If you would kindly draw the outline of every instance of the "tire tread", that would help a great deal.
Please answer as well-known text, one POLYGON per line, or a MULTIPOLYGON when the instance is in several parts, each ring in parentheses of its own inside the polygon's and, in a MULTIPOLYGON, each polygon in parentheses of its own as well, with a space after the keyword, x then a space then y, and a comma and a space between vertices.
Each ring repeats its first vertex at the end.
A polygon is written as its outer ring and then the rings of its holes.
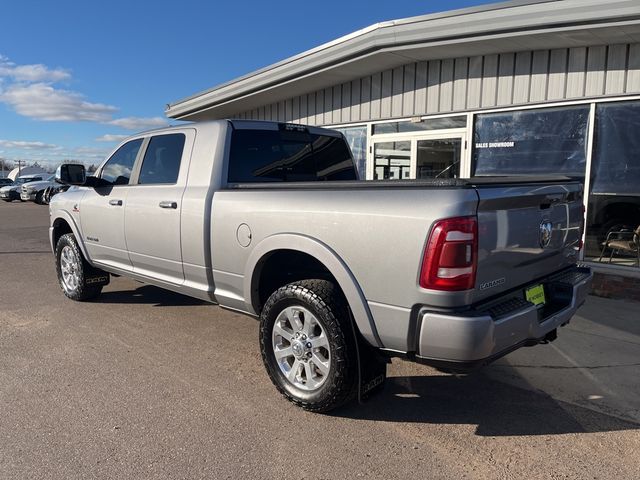
POLYGON ((355 356, 355 348, 353 336, 349 325, 344 325, 348 320, 348 309, 347 304, 340 290, 330 281, 319 279, 310 279, 295 282, 284 286, 275 291, 266 302, 261 315, 260 334, 260 344, 262 356, 270 379, 279 392, 292 403, 308 411, 317 412, 326 412, 341 406, 354 398, 357 390, 357 360, 355 356), (302 299, 321 312, 326 335, 330 336, 329 340, 332 347, 332 362, 335 362, 336 374, 326 380, 331 384, 323 386, 323 391, 327 394, 317 401, 307 401, 294 396, 280 384, 277 372, 273 372, 268 366, 267 349, 271 348, 271 329, 266 320, 274 307, 281 299, 294 298, 302 299))
POLYGON ((85 275, 88 270, 92 268, 85 259, 78 245, 74 235, 71 233, 61 235, 56 245, 55 255, 56 263, 56 271, 61 289, 66 296, 71 299, 77 301, 85 301, 90 300, 98 296, 102 290, 102 286, 87 286, 84 281, 85 275), (67 292, 63 286, 61 269, 60 264, 60 257, 62 249, 66 245, 70 246, 81 260, 82 264, 82 269, 80 285, 75 292, 71 293, 67 292))

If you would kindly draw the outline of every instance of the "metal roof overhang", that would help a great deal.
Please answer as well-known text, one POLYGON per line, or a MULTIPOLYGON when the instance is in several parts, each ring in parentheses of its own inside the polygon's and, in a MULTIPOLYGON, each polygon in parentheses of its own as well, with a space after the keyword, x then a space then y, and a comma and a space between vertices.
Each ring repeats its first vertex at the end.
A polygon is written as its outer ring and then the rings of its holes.
POLYGON ((640 2, 636 0, 542 0, 533 2, 516 1, 380 23, 364 29, 167 106, 166 115, 171 118, 183 120, 207 120, 223 118, 264 105, 345 82, 410 62, 529 50, 640 42, 640 2))

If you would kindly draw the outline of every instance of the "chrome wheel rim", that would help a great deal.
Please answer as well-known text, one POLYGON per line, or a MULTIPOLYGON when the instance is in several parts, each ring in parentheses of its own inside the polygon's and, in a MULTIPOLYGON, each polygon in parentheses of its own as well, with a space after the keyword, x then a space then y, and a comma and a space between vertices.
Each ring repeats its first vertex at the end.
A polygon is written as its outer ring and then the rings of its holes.
POLYGON ((62 277, 62 282, 64 287, 67 292, 73 292, 78 288, 80 281, 80 261, 73 248, 67 245, 63 247, 60 257, 60 265, 62 277))
POLYGON ((318 390, 326 381, 331 367, 331 351, 324 327, 315 315, 305 308, 297 306, 291 306, 281 311, 276 318, 272 334, 272 347, 276 362, 281 372, 290 383, 301 390, 312 391, 318 390))

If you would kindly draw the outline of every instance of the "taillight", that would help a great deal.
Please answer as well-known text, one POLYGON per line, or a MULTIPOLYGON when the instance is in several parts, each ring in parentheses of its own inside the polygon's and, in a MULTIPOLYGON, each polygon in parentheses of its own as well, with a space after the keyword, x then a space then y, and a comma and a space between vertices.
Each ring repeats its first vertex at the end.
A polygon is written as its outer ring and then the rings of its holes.
POLYGON ((478 232, 477 217, 457 217, 437 221, 430 234, 425 250, 419 282, 421 287, 426 289, 445 290, 451 291, 466 290, 474 288, 477 268, 478 232))

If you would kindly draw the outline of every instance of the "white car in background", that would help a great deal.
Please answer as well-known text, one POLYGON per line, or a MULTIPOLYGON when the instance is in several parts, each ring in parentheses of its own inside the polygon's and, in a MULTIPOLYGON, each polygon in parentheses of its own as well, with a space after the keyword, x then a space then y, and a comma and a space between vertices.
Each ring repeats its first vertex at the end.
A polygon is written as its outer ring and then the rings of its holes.
POLYGON ((5 201, 10 202, 14 200, 21 200, 21 189, 22 185, 31 182, 42 181, 44 176, 43 174, 34 174, 30 175, 26 175, 18 177, 13 184, 0 188, 0 199, 5 201))
POLYGON ((49 175, 46 179, 38 181, 32 181, 21 185, 20 194, 20 199, 23 201, 34 201, 39 204, 43 204, 44 194, 45 190, 49 187, 59 186, 55 181, 55 175, 49 175))

